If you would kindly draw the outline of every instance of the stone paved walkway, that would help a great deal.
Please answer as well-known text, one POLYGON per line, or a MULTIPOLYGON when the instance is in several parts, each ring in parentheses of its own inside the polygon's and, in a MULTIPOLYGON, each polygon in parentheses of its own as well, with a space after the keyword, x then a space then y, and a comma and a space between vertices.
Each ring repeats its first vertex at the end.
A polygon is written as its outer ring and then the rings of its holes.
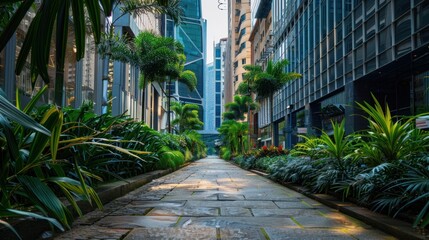
POLYGON ((357 220, 342 214, 300 194, 255 174, 241 169, 231 164, 216 158, 206 158, 152 182, 132 192, 105 205, 104 210, 97 210, 85 215, 74 223, 73 229, 55 238, 58 239, 225 239, 366 239, 394 239, 394 238, 357 220))

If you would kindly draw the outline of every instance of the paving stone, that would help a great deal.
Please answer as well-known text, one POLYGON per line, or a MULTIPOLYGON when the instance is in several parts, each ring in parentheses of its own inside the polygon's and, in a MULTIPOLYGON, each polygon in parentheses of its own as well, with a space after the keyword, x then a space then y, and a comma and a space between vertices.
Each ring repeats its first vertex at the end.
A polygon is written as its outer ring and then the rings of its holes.
POLYGON ((357 239, 368 240, 377 240, 381 239, 386 240, 391 240, 398 239, 391 236, 389 235, 376 229, 367 229, 359 227, 351 229, 352 228, 343 229, 344 232, 352 236, 357 239))
POLYGON ((329 240, 333 239, 344 240, 350 239, 351 240, 355 238, 347 234, 337 230, 327 229, 313 229, 291 228, 269 228, 264 228, 264 229, 270 240, 312 240, 316 239, 321 240, 329 240))
POLYGON ((173 173, 157 179, 134 191, 105 205, 105 209, 94 211, 77 220, 70 231, 58 239, 163 239, 263 239, 267 238, 276 239, 391 239, 389 235, 379 231, 359 221, 327 207, 296 192, 255 174, 238 168, 222 160, 215 158, 206 158, 193 163, 173 173), (218 225, 220 232, 215 232, 218 225))
POLYGON ((227 194, 221 193, 223 194, 218 194, 218 200, 224 201, 235 200, 243 200, 245 199, 243 195, 235 194, 227 194))
POLYGON ((115 228, 126 228, 147 227, 173 227, 177 222, 180 217, 172 216, 108 216, 96 223, 99 226, 115 228))
POLYGON ((302 208, 309 209, 314 207, 312 206, 311 206, 302 201, 298 202, 282 201, 275 201, 275 204, 280 208, 302 208))
POLYGON ((265 240, 265 236, 262 233, 259 228, 242 228, 238 229, 222 228, 220 230, 220 239, 237 240, 255 240, 259 239, 261 240, 265 240))
POLYGON ((155 240, 174 239, 180 240, 201 239, 216 240, 216 229, 214 228, 190 227, 185 228, 137 228, 131 231, 123 240, 155 240))
POLYGON ((335 220, 326 217, 314 215, 312 216, 299 216, 293 217, 293 220, 301 226, 305 228, 329 228, 342 227, 341 223, 335 220))
POLYGON ((290 218, 278 217, 263 217, 259 218, 253 217, 224 217, 184 217, 179 220, 178 226, 182 226, 183 224, 187 224, 190 226, 197 226, 214 227, 218 226, 222 228, 228 228, 237 229, 253 227, 259 228, 262 227, 277 227, 298 226, 290 218))
POLYGON ((126 207, 122 208, 109 214, 111 216, 126 216, 124 215, 141 216, 146 215, 152 208, 133 207, 132 207, 126 207))
POLYGON ((73 240, 106 239, 121 239, 131 230, 127 229, 123 229, 109 228, 94 226, 82 226, 80 227, 61 234, 60 235, 55 237, 56 240, 73 240))
POLYGON ((180 207, 185 205, 186 201, 134 201, 130 203, 132 204, 131 205, 142 207, 180 207))
POLYGON ((319 211, 314 209, 294 209, 290 208, 292 209, 251 209, 252 212, 255 217, 287 217, 306 216, 319 216, 321 215, 319 211))
POLYGON ((251 217, 252 215, 252 213, 249 208, 231 207, 223 207, 221 208, 220 209, 220 215, 223 216, 237 216, 235 217, 242 216, 246 216, 251 217))
POLYGON ((262 208, 266 209, 273 208, 279 208, 271 201, 187 201, 186 205, 184 206, 189 207, 235 207, 254 208, 262 208))
POLYGON ((219 216, 219 209, 217 208, 197 207, 199 208, 155 208, 146 215, 149 216, 197 216, 195 217, 204 216, 219 216))

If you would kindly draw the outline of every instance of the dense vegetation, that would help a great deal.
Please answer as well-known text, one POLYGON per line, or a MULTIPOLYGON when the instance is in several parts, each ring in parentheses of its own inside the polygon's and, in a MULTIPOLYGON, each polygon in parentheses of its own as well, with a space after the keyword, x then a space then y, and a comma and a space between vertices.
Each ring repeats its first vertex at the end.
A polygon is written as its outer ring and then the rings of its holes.
POLYGON ((299 143, 288 153, 278 148, 273 147, 269 148, 265 147, 252 153, 238 156, 233 159, 236 163, 245 168, 259 169, 268 172, 272 178, 279 181, 288 182, 304 185, 312 192, 333 194, 343 199, 347 199, 367 207, 393 216, 404 215, 413 218, 414 227, 423 229, 429 227, 429 132, 415 128, 415 117, 403 118, 398 118, 391 116, 388 106, 384 109, 376 99, 374 106, 367 103, 357 105, 366 113, 369 129, 346 136, 344 128, 345 122, 333 123, 333 136, 324 133, 319 137, 301 136, 305 140, 299 143))
POLYGON ((91 103, 84 104, 80 109, 66 108, 60 109, 53 105, 34 106, 38 99, 48 88, 44 87, 21 112, 0 95, 0 148, 1 168, 0 191, 0 223, 13 229, 7 222, 15 217, 26 216, 47 220, 61 230, 70 228, 73 217, 66 205, 70 203, 79 215, 81 211, 76 203, 81 198, 102 207, 94 188, 100 183, 123 179, 157 169, 176 169, 185 162, 205 157, 205 145, 196 131, 186 131, 179 135, 157 132, 141 122, 135 121, 127 116, 112 116, 108 114, 94 115, 91 103))

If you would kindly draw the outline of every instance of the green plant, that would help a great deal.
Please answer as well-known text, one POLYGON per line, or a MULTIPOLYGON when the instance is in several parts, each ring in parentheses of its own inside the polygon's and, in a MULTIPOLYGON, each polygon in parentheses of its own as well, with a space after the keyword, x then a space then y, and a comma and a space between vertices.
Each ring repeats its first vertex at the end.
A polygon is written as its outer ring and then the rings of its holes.
POLYGON ((322 146, 323 142, 320 138, 312 136, 310 136, 300 135, 299 137, 304 139, 304 142, 301 142, 297 143, 291 151, 291 155, 294 156, 307 156, 311 159, 313 160, 322 158, 326 157, 326 152, 325 154, 322 150, 322 146))
POLYGON ((325 132, 323 132, 320 138, 322 142, 321 149, 327 153, 331 157, 336 160, 336 164, 339 166, 339 170, 344 169, 345 167, 343 162, 343 158, 345 158, 351 151, 352 147, 352 143, 351 139, 354 136, 345 136, 345 122, 343 119, 340 124, 332 122, 333 130, 333 134, 332 138, 325 132))
POLYGON ((177 133, 181 134, 188 130, 201 130, 204 124, 199 118, 198 112, 199 110, 199 106, 195 104, 184 104, 177 102, 172 102, 171 106, 171 110, 175 113, 175 119, 170 123, 174 126, 177 133))
MULTIPOLYGON (((77 162, 73 160, 69 163, 65 163, 58 158, 62 125, 63 125, 63 114, 56 106, 49 107, 44 113, 39 123, 30 118, 25 114, 31 112, 37 101, 46 89, 44 88, 34 97, 23 111, 14 107, 1 95, 0 102, 1 108, 0 113, 1 165, 0 194, 0 215, 3 219, 21 216, 33 217, 46 220, 61 230, 70 227, 72 216, 65 203, 58 198, 63 195, 78 214, 82 213, 76 203, 79 198, 90 202, 94 201, 101 208, 101 203, 95 191, 85 183, 83 176, 84 172, 80 168, 77 162), (72 166, 73 171, 77 177, 76 179, 70 178, 63 168, 64 163, 72 166)), ((7 225, 6 220, 0 222, 7 225)))
POLYGON ((368 117, 364 117, 368 120, 369 125, 369 129, 365 135, 365 141, 369 142, 369 146, 363 146, 365 151, 360 155, 363 157, 368 154, 373 157, 382 157, 382 159, 371 159, 377 163, 384 162, 393 162, 404 158, 410 154, 410 146, 414 145, 410 141, 412 130, 412 122, 415 118, 409 118, 405 120, 394 121, 394 119, 391 115, 390 110, 387 103, 384 111, 381 105, 373 95, 373 99, 375 103, 374 107, 365 101, 364 104, 356 103, 364 112, 368 114, 368 117), (371 151, 378 151, 381 153, 368 153, 371 151))

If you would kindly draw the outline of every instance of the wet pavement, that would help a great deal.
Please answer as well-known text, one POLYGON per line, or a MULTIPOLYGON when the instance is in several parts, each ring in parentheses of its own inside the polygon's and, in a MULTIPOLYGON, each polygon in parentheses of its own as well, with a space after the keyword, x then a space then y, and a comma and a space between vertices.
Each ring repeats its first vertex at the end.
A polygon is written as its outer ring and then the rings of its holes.
POLYGON ((139 239, 294 239, 396 239, 391 236, 350 217, 258 175, 241 169, 229 163, 214 157, 210 157, 193 163, 173 173, 158 179, 128 194, 105 205, 104 209, 91 212, 76 220, 71 230, 56 237, 55 239, 122 239, 126 240, 139 239))

